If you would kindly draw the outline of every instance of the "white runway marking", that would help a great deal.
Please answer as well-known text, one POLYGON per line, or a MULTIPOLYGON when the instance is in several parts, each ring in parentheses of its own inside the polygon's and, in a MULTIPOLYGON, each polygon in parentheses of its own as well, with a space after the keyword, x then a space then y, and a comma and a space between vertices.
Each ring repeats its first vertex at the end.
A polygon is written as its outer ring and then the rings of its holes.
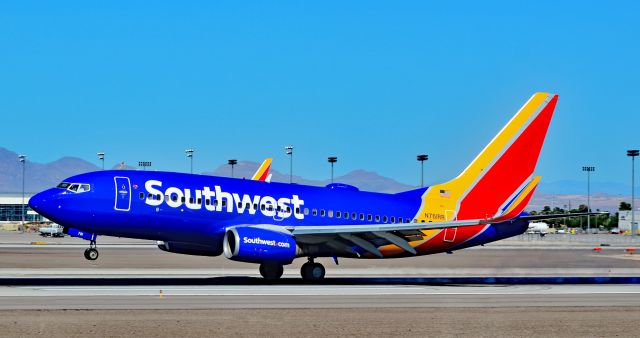
POLYGON ((481 286, 418 286, 396 285, 380 286, 308 285, 232 286, 168 286, 102 286, 83 287, 68 286, 22 287, 0 287, 0 297, 46 297, 50 296, 61 297, 114 296, 158 296, 161 289, 164 296, 364 296, 387 295, 571 295, 594 294, 627 294, 631 295, 640 294, 640 285, 527 285, 507 286, 503 285, 481 286))

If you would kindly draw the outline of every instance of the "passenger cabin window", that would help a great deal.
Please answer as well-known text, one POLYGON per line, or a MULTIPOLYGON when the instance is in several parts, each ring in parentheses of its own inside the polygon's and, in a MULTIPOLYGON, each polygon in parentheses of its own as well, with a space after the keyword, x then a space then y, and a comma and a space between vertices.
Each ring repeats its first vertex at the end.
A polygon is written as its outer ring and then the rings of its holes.
POLYGON ((395 218, 393 215, 390 219, 391 224, 392 223, 395 223, 395 218))
POLYGON ((330 210, 328 212, 328 217, 333 218, 334 213, 332 212, 334 211, 330 210))
POLYGON ((341 212, 340 211, 336 211, 336 218, 341 218, 341 212))
POLYGON ((322 209, 320 211, 320 216, 323 217, 325 216, 325 211, 326 210, 322 209))
POLYGON ((144 199, 145 194, 142 192, 140 192, 139 197, 141 200, 144 199))
POLYGON ((383 216, 382 221, 383 223, 387 223, 387 216, 383 216))
POLYGON ((375 216, 375 221, 378 222, 380 221, 380 216, 378 215, 375 216))
POLYGON ((313 209, 312 211, 312 215, 315 216, 317 216, 318 212, 317 213, 317 209, 313 209))
POLYGON ((370 214, 367 215, 367 220, 370 221, 372 221, 372 215, 370 214))
POLYGON ((309 209, 308 208, 304 208, 304 215, 309 215, 309 209))
POLYGON ((356 220, 357 218, 357 214, 356 213, 352 213, 351 216, 352 220, 356 220))
POLYGON ((359 217, 360 215, 359 219, 360 217, 360 220, 364 220, 365 218, 363 213, 360 213, 359 217))

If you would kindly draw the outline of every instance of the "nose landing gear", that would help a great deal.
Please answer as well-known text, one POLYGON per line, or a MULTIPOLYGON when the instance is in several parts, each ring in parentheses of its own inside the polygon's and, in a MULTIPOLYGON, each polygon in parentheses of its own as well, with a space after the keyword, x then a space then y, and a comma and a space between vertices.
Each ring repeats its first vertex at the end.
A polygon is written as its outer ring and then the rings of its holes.
POLYGON ((89 260, 93 261, 97 259, 99 255, 96 245, 96 241, 94 240, 93 239, 90 243, 90 247, 86 249, 84 253, 84 257, 88 260, 89 260))
POLYGON ((304 281, 317 281, 322 280, 325 276, 325 269, 323 265, 319 263, 315 263, 313 257, 309 257, 307 262, 302 265, 301 270, 301 275, 304 281))

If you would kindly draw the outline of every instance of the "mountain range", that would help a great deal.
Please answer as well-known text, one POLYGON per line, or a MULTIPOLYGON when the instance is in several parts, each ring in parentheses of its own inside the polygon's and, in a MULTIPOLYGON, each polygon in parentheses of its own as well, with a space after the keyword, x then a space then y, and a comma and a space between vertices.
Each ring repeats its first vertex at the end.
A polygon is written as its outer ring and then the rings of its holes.
MULTIPOLYGON (((56 185, 65 178, 81 173, 100 170, 98 166, 80 158, 72 157, 64 157, 49 163, 38 163, 27 160, 25 168, 25 192, 37 192, 56 185)), ((364 170, 355 170, 345 175, 336 177, 333 181, 357 186, 360 190, 392 193, 409 190, 415 187, 401 183, 392 179, 378 175, 377 173, 364 170)), ((0 147, 0 193, 22 192, 22 166, 18 159, 18 154, 7 149, 0 147)), ((260 164, 250 161, 239 161, 234 168, 234 177, 251 178, 260 164)), ((317 186, 323 186, 330 183, 330 180, 312 180, 297 176, 293 176, 293 183, 317 186)), ((231 176, 231 171, 229 166, 225 164, 217 167, 214 171, 201 173, 205 175, 231 176)), ((272 182, 289 182, 289 175, 281 173, 275 170, 271 170, 272 182)), ((120 162, 111 168, 133 170, 137 169, 120 162)))
MULTIPOLYGON (((26 173, 25 192, 37 192, 56 185, 67 177, 86 172, 101 170, 98 166, 85 160, 74 157, 64 157, 50 163, 38 163, 27 160, 25 169, 26 173)), ((529 205, 530 210, 539 210, 545 205, 562 207, 570 205, 575 208, 580 204, 586 204, 586 182, 567 180, 547 183, 543 181, 529 205)), ((393 193, 417 188, 370 171, 362 170, 354 170, 345 175, 335 177, 334 181, 353 185, 364 191, 369 191, 393 193)), ((607 210, 611 211, 616 210, 621 201, 630 201, 629 194, 630 186, 622 184, 593 182, 591 186, 592 195, 591 200, 592 209, 607 210)), ((0 193, 16 193, 22 191, 22 167, 18 159, 18 154, 7 149, 0 147, 0 193)), ((234 177, 250 179, 260 164, 250 161, 240 161, 234 167, 234 177)), ((317 186, 323 186, 330 183, 330 180, 313 180, 295 175, 291 178, 294 183, 317 186)), ((203 175, 231 176, 231 167, 223 163, 211 172, 204 172, 203 175)), ((289 182, 289 175, 271 169, 272 182, 289 182)), ((122 163, 113 165, 112 169, 137 169, 122 163)))

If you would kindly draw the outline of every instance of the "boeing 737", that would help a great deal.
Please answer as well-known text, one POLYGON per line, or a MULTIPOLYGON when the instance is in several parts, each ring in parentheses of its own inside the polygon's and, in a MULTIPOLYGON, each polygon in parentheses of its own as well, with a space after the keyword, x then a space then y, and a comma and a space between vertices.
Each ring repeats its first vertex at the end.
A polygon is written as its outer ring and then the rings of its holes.
POLYGON ((282 277, 284 267, 297 258, 307 258, 300 271, 304 280, 319 280, 325 277, 325 268, 314 259, 321 257, 375 259, 408 257, 448 252, 476 246, 521 234, 527 230, 529 222, 542 217, 529 215, 524 211, 540 180, 534 171, 557 101, 558 95, 536 92, 458 177, 444 183, 394 194, 359 191, 358 187, 337 183, 320 187, 264 181, 270 163, 263 165, 253 180, 169 172, 110 170, 86 173, 70 177, 55 187, 39 193, 30 199, 29 204, 33 210, 64 227, 66 233, 90 241, 84 256, 91 261, 98 258, 96 242, 98 236, 111 236, 156 240, 161 250, 181 254, 209 256, 222 255, 236 261, 258 264, 261 275, 269 280, 282 277))

